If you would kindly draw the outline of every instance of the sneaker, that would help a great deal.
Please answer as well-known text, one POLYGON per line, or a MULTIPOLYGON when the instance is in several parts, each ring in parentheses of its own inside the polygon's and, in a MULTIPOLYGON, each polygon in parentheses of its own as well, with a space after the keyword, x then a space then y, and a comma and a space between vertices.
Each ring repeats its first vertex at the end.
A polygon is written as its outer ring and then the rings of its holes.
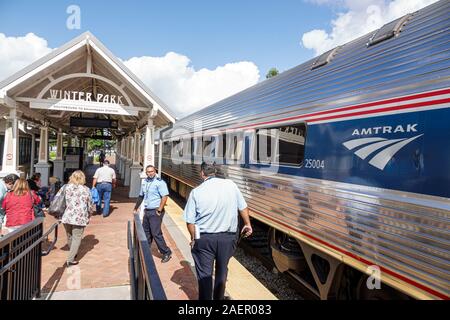
POLYGON ((164 263, 168 262, 171 258, 172 254, 170 253, 166 254, 165 254, 161 260, 162 263, 164 263))
POLYGON ((71 262, 67 261, 66 264, 67 268, 68 267, 75 265, 77 265, 80 263, 77 261, 73 261, 71 262))

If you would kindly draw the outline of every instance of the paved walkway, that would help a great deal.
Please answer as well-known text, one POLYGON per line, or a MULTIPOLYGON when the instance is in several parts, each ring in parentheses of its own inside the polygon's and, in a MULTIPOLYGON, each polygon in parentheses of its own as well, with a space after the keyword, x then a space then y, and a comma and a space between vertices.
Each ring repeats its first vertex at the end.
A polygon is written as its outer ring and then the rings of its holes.
MULTIPOLYGON (((130 299, 127 239, 127 221, 133 221, 133 211, 135 199, 128 199, 128 188, 121 186, 119 181, 119 187, 113 190, 111 205, 111 215, 105 219, 100 215, 96 215, 91 218, 90 224, 86 227, 78 255, 79 265, 66 268, 65 263, 68 252, 65 231, 63 225, 59 226, 58 240, 55 248, 49 255, 43 258, 42 289, 42 299, 67 300, 94 300, 103 299, 107 300, 130 299)), ((152 254, 168 300, 196 300, 198 296, 198 290, 189 243, 189 235, 185 223, 182 218, 182 208, 169 198, 167 205, 162 230, 167 243, 173 252, 172 259, 163 265, 160 261, 161 257, 154 243, 152 247, 152 254)), ((227 282, 227 294, 233 299, 267 300, 276 299, 269 291, 233 257, 229 265, 229 272, 227 282)), ((92 186, 91 179, 97 166, 87 167, 88 186, 92 186)), ((48 229, 56 221, 53 217, 47 216, 44 227, 48 229)), ((113 157, 110 163, 114 163, 113 157)))
MULTIPOLYGON (((79 265, 66 268, 65 263, 68 251, 66 243, 66 237, 63 225, 59 226, 58 240, 55 248, 48 256, 43 258, 43 272, 42 276, 43 298, 52 299, 52 295, 56 300, 62 297, 72 299, 84 298, 89 300, 89 294, 80 295, 81 291, 69 293, 66 292, 73 290, 81 290, 99 288, 109 288, 116 287, 118 292, 124 293, 123 286, 129 286, 127 237, 127 222, 133 219, 133 211, 135 200, 128 198, 128 188, 120 186, 113 190, 111 205, 111 214, 108 218, 104 218, 100 215, 96 215, 91 218, 90 224, 86 227, 78 255, 79 265)), ((197 286, 195 277, 190 268, 190 264, 184 259, 171 236, 164 227, 163 230, 166 240, 173 251, 173 257, 169 262, 164 264, 160 262, 161 256, 153 244, 152 252, 168 299, 176 299, 180 300, 197 298, 197 286)), ((45 223, 46 229, 57 221, 52 217, 48 216, 45 223)), ((97 166, 90 166, 87 170, 87 176, 91 178, 97 166)), ((130 295, 123 294, 111 296, 115 299, 127 299, 130 295)), ((91 186, 90 181, 87 186, 91 186)))

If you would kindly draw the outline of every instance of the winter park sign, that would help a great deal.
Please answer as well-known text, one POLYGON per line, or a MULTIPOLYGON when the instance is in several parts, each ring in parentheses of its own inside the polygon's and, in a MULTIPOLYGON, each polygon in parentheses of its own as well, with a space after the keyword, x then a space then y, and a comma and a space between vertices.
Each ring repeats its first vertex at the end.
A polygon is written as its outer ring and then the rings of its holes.
MULTIPOLYGON (((81 101, 92 102, 92 98, 93 94, 92 93, 88 93, 76 91, 56 90, 50 90, 50 99, 56 99, 63 100, 61 99, 70 100, 74 100, 81 101)), ((122 98, 123 100, 123 96, 110 95, 106 95, 98 93, 95 97, 95 102, 109 103, 123 105, 122 98), (117 102, 115 101, 117 97, 117 102)))
POLYGON ((95 95, 89 92, 60 90, 49 90, 49 96, 45 99, 36 100, 31 103, 31 108, 36 109, 54 110, 72 112, 96 113, 121 115, 138 116, 138 110, 130 106, 124 106, 123 101, 123 96, 119 95, 112 95, 97 93, 95 95))

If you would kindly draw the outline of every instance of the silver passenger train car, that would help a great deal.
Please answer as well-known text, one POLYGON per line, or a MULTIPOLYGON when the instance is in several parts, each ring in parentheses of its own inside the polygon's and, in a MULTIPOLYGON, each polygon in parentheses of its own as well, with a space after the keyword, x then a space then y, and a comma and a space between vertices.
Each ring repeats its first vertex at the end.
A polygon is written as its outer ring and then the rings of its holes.
POLYGON ((348 298, 383 298, 449 299, 450 289, 449 245, 450 191, 450 1, 443 0, 400 18, 375 31, 212 105, 181 120, 163 133, 162 154, 162 170, 172 189, 187 197, 190 190, 201 183, 198 164, 204 161, 216 161, 220 175, 233 180, 244 194, 253 218, 268 227, 268 239, 273 259, 278 269, 291 273, 321 299, 348 298), (381 290, 376 284, 381 279, 381 290))

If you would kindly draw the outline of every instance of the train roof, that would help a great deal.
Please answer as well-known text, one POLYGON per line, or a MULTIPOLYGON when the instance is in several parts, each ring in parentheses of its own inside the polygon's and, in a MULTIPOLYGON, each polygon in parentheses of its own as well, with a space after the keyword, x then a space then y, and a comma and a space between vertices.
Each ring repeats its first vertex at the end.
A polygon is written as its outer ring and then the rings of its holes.
POLYGON ((175 129, 182 128, 192 132, 201 122, 202 130, 244 126, 260 122, 300 115, 307 113, 332 109, 343 106, 361 103, 447 87, 450 85, 450 61, 449 57, 450 39, 449 29, 450 25, 450 0, 442 0, 420 10, 397 19, 372 32, 327 52, 302 64, 211 105, 176 122, 172 129, 165 132, 164 137, 170 136, 175 129))

